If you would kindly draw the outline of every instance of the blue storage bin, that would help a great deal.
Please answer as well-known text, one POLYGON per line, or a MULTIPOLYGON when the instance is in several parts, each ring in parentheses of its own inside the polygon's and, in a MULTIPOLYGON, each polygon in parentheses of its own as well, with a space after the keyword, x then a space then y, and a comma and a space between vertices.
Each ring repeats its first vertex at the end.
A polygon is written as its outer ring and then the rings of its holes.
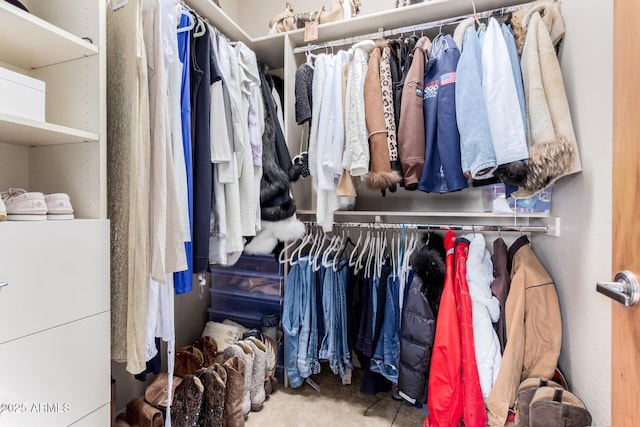
POLYGON ((231 320, 234 320, 247 327, 261 329, 261 319, 263 315, 274 313, 281 317, 282 313, 282 301, 281 297, 264 295, 255 296, 248 294, 234 291, 211 288, 211 309, 222 315, 228 315, 231 320), (242 319, 250 324, 246 324, 236 318, 242 319))
POLYGON ((229 267, 216 266, 214 269, 223 272, 254 273, 262 273, 272 275, 284 276, 284 272, 283 265, 279 264, 273 255, 255 255, 243 254, 233 266, 229 267))
POLYGON ((284 278, 278 275, 263 273, 258 273, 242 272, 225 269, 212 269, 211 276, 212 289, 216 289, 237 292, 242 292, 248 294, 262 294, 268 296, 279 297, 283 295, 284 283, 284 278))

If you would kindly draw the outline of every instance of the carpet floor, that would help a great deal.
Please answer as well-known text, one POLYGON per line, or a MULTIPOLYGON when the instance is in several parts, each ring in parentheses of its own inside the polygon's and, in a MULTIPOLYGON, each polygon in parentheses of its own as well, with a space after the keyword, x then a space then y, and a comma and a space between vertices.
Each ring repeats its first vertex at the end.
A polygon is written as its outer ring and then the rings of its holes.
POLYGON ((320 386, 320 393, 306 383, 296 389, 281 387, 269 397, 261 411, 250 413, 245 427, 325 427, 329 426, 340 427, 420 427, 425 417, 421 410, 392 399, 390 394, 381 393, 374 396, 365 395, 359 392, 362 370, 354 369, 352 385, 341 385, 340 377, 332 374, 327 366, 323 364, 321 373, 311 377, 320 386))

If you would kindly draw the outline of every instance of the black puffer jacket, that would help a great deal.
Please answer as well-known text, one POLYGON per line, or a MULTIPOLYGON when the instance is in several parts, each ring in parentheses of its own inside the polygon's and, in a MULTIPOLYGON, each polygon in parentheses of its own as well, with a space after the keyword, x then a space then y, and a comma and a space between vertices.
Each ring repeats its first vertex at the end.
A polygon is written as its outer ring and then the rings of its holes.
POLYGON ((446 269, 441 253, 445 252, 443 245, 441 251, 442 239, 439 235, 433 235, 429 240, 430 245, 426 245, 412 256, 411 263, 415 272, 408 295, 404 300, 402 315, 398 389, 403 398, 410 401, 426 402, 428 381, 432 347, 434 343, 437 312, 437 304, 428 300, 426 295, 438 300, 442 289, 446 269))

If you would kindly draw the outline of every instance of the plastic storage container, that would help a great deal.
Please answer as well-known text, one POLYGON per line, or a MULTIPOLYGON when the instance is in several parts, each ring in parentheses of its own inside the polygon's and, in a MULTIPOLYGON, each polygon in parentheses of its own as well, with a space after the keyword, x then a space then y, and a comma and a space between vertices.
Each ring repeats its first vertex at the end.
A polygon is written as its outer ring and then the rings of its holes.
POLYGON ((221 272, 248 273, 262 273, 272 275, 283 276, 284 273, 283 266, 276 261, 273 255, 253 255, 243 254, 232 267, 215 267, 214 269, 221 272))
POLYGON ((44 122, 45 120, 45 82, 10 70, 5 68, 0 67, 0 113, 7 114, 24 118, 44 122))
POLYGON ((283 294, 284 279, 281 275, 251 272, 246 272, 238 270, 220 269, 214 268, 211 273, 212 283, 212 289, 244 292, 248 294, 262 294, 268 296, 278 297, 283 294))

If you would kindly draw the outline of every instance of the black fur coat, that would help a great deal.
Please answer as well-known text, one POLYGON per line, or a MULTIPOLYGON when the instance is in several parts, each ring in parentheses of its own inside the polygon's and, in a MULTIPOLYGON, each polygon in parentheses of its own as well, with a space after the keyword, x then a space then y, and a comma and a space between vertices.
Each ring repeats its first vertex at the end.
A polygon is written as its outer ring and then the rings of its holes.
POLYGON ((423 284, 422 292, 425 296, 431 307, 434 315, 437 319, 438 310, 443 289, 446 270, 445 261, 446 252, 445 252, 443 239, 440 234, 430 232, 423 235, 423 246, 415 251, 411 257, 410 262, 417 276, 419 276, 423 284))

